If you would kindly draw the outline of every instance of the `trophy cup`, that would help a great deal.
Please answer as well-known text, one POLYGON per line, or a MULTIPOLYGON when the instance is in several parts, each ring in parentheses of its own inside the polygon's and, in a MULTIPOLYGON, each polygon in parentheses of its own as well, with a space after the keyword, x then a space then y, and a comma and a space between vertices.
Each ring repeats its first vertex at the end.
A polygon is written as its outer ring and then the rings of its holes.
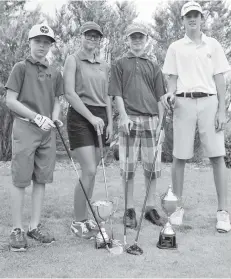
POLYGON ((159 240, 157 244, 157 247, 161 249, 176 249, 177 247, 176 240, 176 236, 175 232, 172 227, 170 220, 170 215, 175 211, 177 207, 177 203, 178 199, 172 190, 172 186, 170 184, 169 187, 167 191, 161 198, 161 205, 163 210, 166 214, 168 219, 167 222, 161 231, 159 236, 159 240))
MULTIPOLYGON (((97 220, 99 221, 101 230, 105 240, 110 248, 112 247, 113 243, 113 232, 112 221, 111 219, 115 212, 116 212, 118 205, 118 199, 117 202, 107 200, 103 200, 101 201, 97 201, 92 203, 92 206, 94 210, 97 220), (108 235, 104 226, 110 219, 111 221, 111 239, 108 235)), ((105 248, 105 243, 102 236, 100 232, 98 232, 95 239, 95 246, 97 249, 101 248, 105 248)))

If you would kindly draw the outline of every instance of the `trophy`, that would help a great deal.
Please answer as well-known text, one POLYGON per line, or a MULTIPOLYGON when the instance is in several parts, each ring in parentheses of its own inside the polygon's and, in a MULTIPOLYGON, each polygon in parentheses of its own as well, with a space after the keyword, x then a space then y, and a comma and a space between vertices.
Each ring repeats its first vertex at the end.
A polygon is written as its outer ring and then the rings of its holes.
POLYGON ((178 199, 174 193, 173 193, 171 184, 169 187, 167 191, 161 198, 161 205, 163 210, 166 214, 168 219, 167 222, 161 231, 159 236, 159 240, 157 244, 157 247, 161 249, 176 249, 177 247, 176 240, 176 236, 175 232, 172 227, 170 220, 170 215, 175 212, 175 211, 177 207, 177 203, 178 199))
POLYGON ((97 219, 100 225, 100 226, 102 233, 98 232, 95 239, 95 246, 97 249, 101 248, 105 248, 105 243, 103 239, 102 234, 103 234, 105 240, 109 247, 110 249, 113 245, 113 240, 114 242, 113 236, 113 232, 112 217, 116 211, 118 206, 118 200, 117 198, 117 202, 106 200, 97 201, 92 203, 92 206, 94 210, 97 219), (111 231, 111 237, 109 237, 104 226, 110 219, 111 231))

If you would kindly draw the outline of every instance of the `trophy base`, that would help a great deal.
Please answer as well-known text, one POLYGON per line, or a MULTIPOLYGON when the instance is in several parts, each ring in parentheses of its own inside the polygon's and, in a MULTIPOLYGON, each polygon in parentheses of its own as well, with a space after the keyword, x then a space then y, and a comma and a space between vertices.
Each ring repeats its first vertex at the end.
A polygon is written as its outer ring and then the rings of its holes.
POLYGON ((159 240, 156 246, 160 249, 166 249, 173 250, 177 249, 178 245, 176 243, 176 236, 174 235, 160 235, 159 238, 159 240))
MULTIPOLYGON (((99 242, 95 241, 95 248, 97 249, 106 248, 105 242, 99 242)), ((107 243, 108 247, 111 248, 112 248, 113 244, 112 246, 112 240, 109 240, 107 243)))

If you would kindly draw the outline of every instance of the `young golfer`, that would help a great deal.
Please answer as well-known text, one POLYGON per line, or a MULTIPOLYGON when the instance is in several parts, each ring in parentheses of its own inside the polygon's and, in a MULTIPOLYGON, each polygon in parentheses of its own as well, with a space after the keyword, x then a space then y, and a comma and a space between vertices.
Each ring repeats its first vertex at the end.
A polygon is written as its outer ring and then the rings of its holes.
MULTIPOLYGON (((112 135, 113 124, 112 123, 112 114, 111 101, 108 95, 108 78, 109 68, 106 62, 98 58, 96 52, 99 47, 103 34, 99 25, 94 22, 86 22, 81 27, 81 49, 72 55, 67 57, 64 68, 64 85, 65 95, 70 105, 68 110, 67 121, 67 125, 70 147, 73 156, 79 162, 82 171, 81 178, 83 185, 90 200, 92 196, 95 182, 95 176, 100 159, 100 155, 97 131, 102 135, 103 145, 109 145, 112 135)), ((89 218, 88 213, 87 202, 81 187, 78 182, 75 188, 74 197, 74 219, 71 225, 71 230, 76 236, 88 239, 95 235, 97 231, 97 226, 95 222, 89 218)))
POLYGON ((228 232, 231 228, 229 214, 227 210, 227 194, 226 171, 224 160, 225 151, 224 140, 224 132, 226 120, 225 109, 225 84, 224 73, 230 70, 229 65, 222 48, 219 42, 213 38, 206 36, 201 30, 201 23, 203 18, 202 7, 196 2, 188 2, 182 6, 181 15, 186 34, 183 38, 171 44, 168 49, 163 69, 163 72, 169 76, 168 83, 168 92, 162 99, 164 106, 168 107, 167 100, 168 96, 175 103, 173 121, 174 144, 173 149, 172 181, 175 194, 180 198, 179 205, 176 211, 171 217, 172 223, 178 225, 182 224, 184 212, 181 201, 183 188, 185 161, 193 156, 193 150, 196 125, 198 125, 200 138, 204 151, 204 155, 209 157, 213 168, 214 180, 216 186, 218 202, 217 218, 216 229, 220 232, 228 232))
POLYGON ((52 68, 47 61, 46 56, 53 42, 55 42, 53 30, 48 26, 44 24, 40 24, 32 27, 29 33, 29 39, 31 55, 23 61, 15 64, 9 77, 6 86, 7 91, 6 102, 8 107, 15 115, 13 126, 12 139, 12 175, 13 185, 11 188, 13 228, 10 237, 10 247, 12 251, 25 251, 27 247, 27 242, 23 228, 22 216, 23 210, 25 192, 25 188, 31 184, 31 180, 33 180, 31 221, 27 232, 27 236, 40 242, 49 244, 54 241, 53 237, 41 230, 40 218, 46 183, 51 183, 53 179, 53 173, 55 165, 56 145, 55 126, 53 121, 57 121, 61 126, 62 122, 58 120, 60 110, 59 97, 63 92, 63 82, 61 73, 52 68))
MULTIPOLYGON (((124 221, 127 227, 134 228, 137 226, 136 213, 135 213, 133 196, 135 171, 138 158, 140 144, 141 146, 141 157, 144 169, 145 185, 149 183, 156 145, 156 138, 160 131, 160 121, 163 115, 163 108, 160 101, 160 97, 165 93, 164 83, 162 73, 158 65, 152 61, 144 51, 148 38, 148 33, 144 25, 137 24, 133 24, 127 27, 126 35, 130 49, 126 55, 116 61, 115 65, 112 66, 112 72, 109 90, 110 95, 115 96, 118 110, 120 115, 119 150, 120 165, 123 185, 125 186, 126 158, 126 138, 129 134, 129 159, 127 205, 128 209, 124 214, 124 221)), ((155 171, 152 175, 152 182, 146 208, 145 218, 155 225, 161 226, 163 222, 155 208, 156 178, 160 177, 161 171, 160 167, 161 159, 161 152, 159 152, 158 159, 156 164, 155 171)))

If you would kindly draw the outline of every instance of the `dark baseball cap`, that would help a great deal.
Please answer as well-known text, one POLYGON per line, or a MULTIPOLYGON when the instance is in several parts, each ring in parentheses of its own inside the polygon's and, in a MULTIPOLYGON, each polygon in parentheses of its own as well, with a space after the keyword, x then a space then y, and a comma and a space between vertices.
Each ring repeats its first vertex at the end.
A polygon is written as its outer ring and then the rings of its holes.
POLYGON ((148 35, 148 33, 147 28, 142 24, 138 24, 134 23, 130 25, 129 25, 126 30, 126 36, 129 36, 135 33, 140 33, 144 35, 148 35))
POLYGON ((84 33, 91 30, 94 30, 100 33, 101 36, 103 36, 102 30, 101 29, 99 25, 92 21, 88 21, 90 22, 86 22, 81 26, 80 31, 82 33, 84 33))

